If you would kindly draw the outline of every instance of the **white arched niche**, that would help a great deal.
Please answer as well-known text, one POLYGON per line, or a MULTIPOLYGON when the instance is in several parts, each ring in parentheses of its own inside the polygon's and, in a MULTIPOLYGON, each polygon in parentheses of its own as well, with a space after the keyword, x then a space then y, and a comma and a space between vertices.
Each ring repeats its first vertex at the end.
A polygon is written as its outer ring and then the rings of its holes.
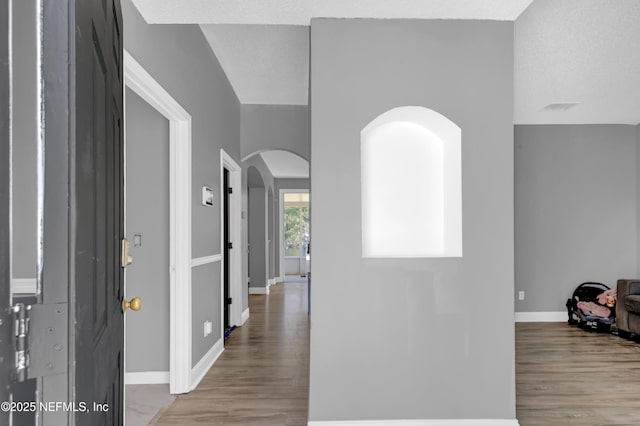
POLYGON ((361 132, 362 256, 370 258, 462 257, 461 146, 461 128, 446 117, 430 109, 414 106, 404 106, 387 111, 368 124, 361 132))

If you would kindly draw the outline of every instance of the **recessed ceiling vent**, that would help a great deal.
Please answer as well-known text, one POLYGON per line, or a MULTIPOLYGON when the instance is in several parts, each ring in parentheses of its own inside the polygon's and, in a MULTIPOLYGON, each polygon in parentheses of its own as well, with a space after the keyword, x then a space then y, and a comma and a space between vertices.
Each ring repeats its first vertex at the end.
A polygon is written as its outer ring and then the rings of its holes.
POLYGON ((548 105, 543 108, 542 111, 566 111, 574 107, 579 103, 577 102, 556 102, 548 105))

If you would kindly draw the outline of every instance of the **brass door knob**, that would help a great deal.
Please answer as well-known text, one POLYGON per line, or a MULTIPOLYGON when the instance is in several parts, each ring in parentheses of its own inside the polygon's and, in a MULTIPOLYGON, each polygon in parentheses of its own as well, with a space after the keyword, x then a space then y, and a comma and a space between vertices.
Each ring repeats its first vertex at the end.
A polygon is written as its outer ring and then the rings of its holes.
POLYGON ((139 297, 135 297, 128 301, 123 296, 122 305, 122 309, 123 313, 129 308, 133 311, 139 311, 141 307, 141 300, 139 297))

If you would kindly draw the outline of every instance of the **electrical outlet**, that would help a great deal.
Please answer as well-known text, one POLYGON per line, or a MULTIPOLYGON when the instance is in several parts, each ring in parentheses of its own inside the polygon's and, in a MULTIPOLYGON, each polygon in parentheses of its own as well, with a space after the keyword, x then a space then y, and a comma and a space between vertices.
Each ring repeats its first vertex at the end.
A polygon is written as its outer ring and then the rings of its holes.
POLYGON ((518 298, 521 301, 525 300, 525 291, 519 291, 518 298))
POLYGON ((212 333, 212 322, 210 321, 205 321, 204 324, 203 328, 204 333, 204 337, 206 337, 210 334, 212 333))

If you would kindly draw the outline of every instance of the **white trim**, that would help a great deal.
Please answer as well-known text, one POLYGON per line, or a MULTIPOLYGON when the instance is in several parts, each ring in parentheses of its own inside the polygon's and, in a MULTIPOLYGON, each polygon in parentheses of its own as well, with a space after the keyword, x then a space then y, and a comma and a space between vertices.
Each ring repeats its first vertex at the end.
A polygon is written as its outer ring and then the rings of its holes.
POLYGON ((285 270, 285 263, 284 242, 285 238, 284 233, 284 193, 309 193, 309 189, 279 189, 279 216, 278 220, 279 224, 279 246, 277 249, 279 260, 279 264, 280 266, 279 271, 281 275, 279 278, 280 282, 284 282, 285 270))
POLYGON ((568 321, 568 314, 565 310, 564 312, 560 311, 561 312, 515 312, 515 322, 564 322, 568 321))
POLYGON ((167 371, 146 371, 142 372, 125 372, 124 379, 125 385, 136 384, 164 384, 169 383, 169 379, 170 373, 167 371))
POLYGON ((191 197, 191 164, 192 160, 191 147, 191 116, 125 49, 124 54, 125 84, 169 120, 170 137, 169 149, 170 237, 170 330, 170 394, 183 393, 191 390, 190 378, 192 341, 191 322, 191 197))
POLYGON ((191 390, 195 389, 215 362, 217 360, 224 350, 224 338, 220 338, 193 368, 190 373, 191 390))
POLYGON ((217 262, 222 260, 222 254, 215 254, 217 255, 206 256, 198 258, 195 258, 191 260, 191 268, 195 267, 213 263, 217 262))
POLYGON ((366 420, 344 421, 309 421, 307 426, 519 426, 518 419, 426 419, 424 420, 366 420))
POLYGON ((271 278, 269 279, 268 280, 268 286, 274 285, 278 283, 277 282, 276 278, 271 278))
POLYGON ((240 326, 244 325, 249 318, 250 316, 250 312, 249 308, 246 308, 243 312, 241 318, 240 326))
POLYGON ((268 286, 266 287, 249 287, 249 294, 254 294, 269 295, 270 293, 269 287, 268 286))
POLYGON ((278 283, 283 283, 284 281, 284 276, 280 276, 275 278, 277 284, 278 283))
MULTIPOLYGON (((230 200, 229 209, 229 236, 234 248, 230 251, 229 268, 229 295, 233 301, 241 301, 242 297, 241 272, 242 268, 241 247, 241 240, 242 220, 241 216, 242 208, 242 201, 241 197, 242 189, 241 173, 242 169, 231 156, 222 149, 220 149, 220 186, 222 189, 223 181, 223 175, 225 167, 229 172, 229 185, 233 190, 230 200)), ((240 303, 232 303, 229 310, 230 320, 230 324, 236 325, 241 323, 242 312, 240 303)), ((223 207, 224 209, 223 191, 220 191, 220 246, 223 247, 224 243, 224 216, 223 207)), ((221 303, 224 299, 224 263, 220 269, 220 297, 221 303)), ((224 308, 222 305, 220 314, 221 320, 220 325, 221 335, 224 335, 224 308)), ((224 252, 220 256, 224 256, 224 252)))
POLYGON ((22 294, 35 294, 37 291, 37 280, 34 278, 23 278, 19 279, 11 279, 11 295, 22 294))

